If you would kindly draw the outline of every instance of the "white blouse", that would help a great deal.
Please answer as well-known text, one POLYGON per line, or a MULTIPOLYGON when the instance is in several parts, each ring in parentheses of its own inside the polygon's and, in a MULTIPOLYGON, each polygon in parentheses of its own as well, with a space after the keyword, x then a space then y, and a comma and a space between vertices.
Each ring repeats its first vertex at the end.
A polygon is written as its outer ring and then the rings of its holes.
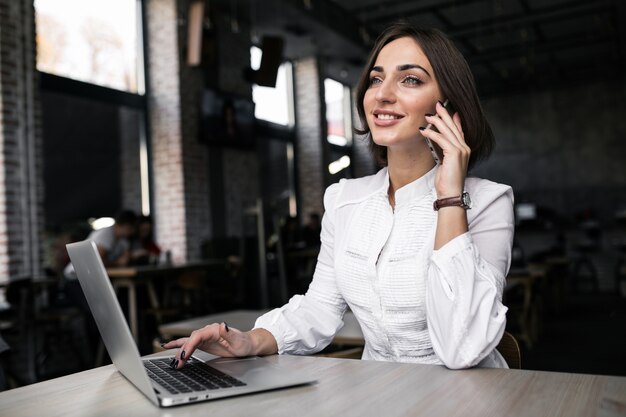
POLYGON ((465 188, 472 198, 472 208, 467 211, 469 232, 455 238, 438 250, 433 250, 437 219, 433 206, 436 195, 434 188, 435 168, 422 177, 395 191, 395 211, 388 202, 389 176, 385 167, 374 175, 357 179, 343 180, 328 187, 324 198, 325 212, 322 223, 321 246, 313 279, 306 294, 294 296, 287 304, 258 318, 254 327, 267 329, 276 339, 279 353, 308 354, 318 352, 328 345, 343 324, 342 317, 349 306, 360 324, 365 340, 363 359, 434 364, 442 364, 453 369, 477 366, 508 367, 495 348, 505 329, 507 308, 502 304, 502 291, 510 264, 514 225, 512 188, 476 177, 466 179, 465 188))

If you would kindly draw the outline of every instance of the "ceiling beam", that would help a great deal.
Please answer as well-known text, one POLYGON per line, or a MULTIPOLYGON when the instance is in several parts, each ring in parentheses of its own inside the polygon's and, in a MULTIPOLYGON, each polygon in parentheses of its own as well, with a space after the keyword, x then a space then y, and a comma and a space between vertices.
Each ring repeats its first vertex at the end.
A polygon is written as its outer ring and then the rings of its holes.
MULTIPOLYGON (((470 56, 476 56, 479 52, 475 46, 468 39, 464 38, 465 39, 457 39, 469 52, 470 56)), ((443 24, 446 32, 452 27, 452 25, 448 18, 439 10, 434 10, 433 13, 443 24)), ((483 63, 487 70, 494 74, 498 73, 494 67, 491 62, 485 62, 483 63)))
POLYGON ((146 109, 146 97, 143 95, 135 94, 110 88, 57 75, 38 71, 40 79, 39 84, 42 90, 52 92, 84 98, 88 98, 91 100, 139 109, 146 109))
POLYGON ((394 7, 399 5, 415 3, 415 0, 389 0, 385 1, 374 2, 366 5, 361 6, 357 6, 349 9, 351 13, 355 14, 372 13, 378 13, 379 11, 389 7, 394 7))
POLYGON ((458 6, 464 6, 479 2, 483 2, 486 0, 467 0, 461 3, 459 0, 451 0, 449 1, 442 1, 428 5, 415 7, 407 10, 396 10, 386 14, 379 11, 375 13, 374 17, 370 19, 366 18, 362 18, 362 21, 368 24, 375 24, 400 18, 404 18, 424 13, 430 13, 443 10, 447 8, 458 6))
MULTIPOLYGON (((545 35, 542 30, 538 23, 534 22, 532 25, 535 35, 538 39, 538 41, 544 41, 545 39, 545 35)), ((528 3, 528 0, 518 0, 526 14, 531 14, 532 10, 528 3)))
POLYGON ((530 52, 537 54, 544 54, 581 46, 589 47, 601 44, 605 44, 613 41, 613 37, 609 35, 595 35, 590 38, 586 32, 580 34, 563 36, 542 42, 523 44, 513 46, 509 45, 490 49, 478 54, 466 57, 469 62, 473 64, 486 64, 501 60, 525 56, 530 52))
POLYGON ((500 30, 504 30, 536 23, 546 23, 556 21, 565 20, 598 12, 609 12, 609 7, 612 0, 598 0, 591 2, 587 0, 576 0, 569 2, 534 10, 531 14, 523 13, 497 19, 486 19, 468 24, 459 26, 448 34, 452 37, 468 37, 477 36, 485 34, 491 34, 500 30))
MULTIPOLYGON (((615 62, 604 62, 608 64, 599 69, 594 66, 577 67, 576 63, 566 66, 567 70, 553 73, 540 77, 520 72, 511 74, 506 78, 495 78, 491 77, 487 78, 476 79, 477 88, 482 99, 483 98, 515 94, 527 94, 533 91, 557 90, 562 88, 571 89, 573 81, 577 85, 597 81, 600 76, 603 81, 623 79, 623 74, 614 66, 615 62), (521 82, 525 80, 530 80, 529 83, 521 82), (593 76, 583 76, 591 74, 593 76)), ((603 56, 589 57, 597 61, 603 59, 603 56)))
POLYGON ((368 27, 356 19, 353 14, 341 6, 337 2, 329 0, 282 0, 286 3, 305 13, 309 16, 313 18, 319 23, 334 31, 346 39, 351 41, 367 50, 371 47, 377 35, 371 31, 368 27))

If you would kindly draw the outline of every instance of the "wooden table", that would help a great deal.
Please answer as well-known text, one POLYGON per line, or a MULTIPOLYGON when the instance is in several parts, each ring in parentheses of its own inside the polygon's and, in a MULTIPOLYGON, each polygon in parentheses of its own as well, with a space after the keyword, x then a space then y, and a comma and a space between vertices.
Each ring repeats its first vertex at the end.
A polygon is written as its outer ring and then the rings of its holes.
POLYGON ((138 318, 136 289, 138 285, 145 285, 147 289, 151 307, 155 311, 159 309, 160 303, 154 285, 154 279, 160 277, 177 276, 186 271, 207 269, 213 266, 225 265, 228 261, 225 259, 214 259, 182 264, 169 264, 108 268, 107 273, 117 294, 120 288, 126 288, 128 291, 128 299, 129 321, 131 332, 137 342, 139 333, 138 324, 138 318))
POLYGON ((441 417, 464 416, 496 417, 545 416, 577 417, 581 416, 606 417, 623 416, 626 412, 626 377, 622 377, 501 369, 477 369, 454 371, 441 366, 275 355, 267 359, 280 365, 305 372, 317 379, 317 383, 303 386, 165 409, 158 409, 110 365, 0 393, 0 415, 4 417, 78 416, 121 416, 130 417, 151 416, 188 417, 201 416, 310 417, 328 416, 359 417, 434 416, 441 417))
MULTIPOLYGON (((192 331, 205 326, 208 324, 225 322, 231 327, 246 331, 252 329, 257 318, 269 310, 236 310, 227 312, 214 314, 167 324, 159 325, 159 333, 163 339, 168 340, 175 338, 188 336, 192 331)), ((333 344, 352 346, 364 346, 364 340, 362 331, 356 318, 352 312, 348 311, 344 316, 344 326, 337 334, 333 340, 333 344)))

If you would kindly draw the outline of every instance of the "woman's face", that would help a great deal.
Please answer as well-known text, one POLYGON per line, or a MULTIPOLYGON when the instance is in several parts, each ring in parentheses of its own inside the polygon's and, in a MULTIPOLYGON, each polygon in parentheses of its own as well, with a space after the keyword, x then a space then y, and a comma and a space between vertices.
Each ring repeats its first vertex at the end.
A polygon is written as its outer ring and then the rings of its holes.
POLYGON ((425 147, 424 141, 420 140, 419 127, 426 126, 425 113, 434 113, 437 100, 442 100, 439 88, 429 61, 416 41, 408 36, 394 40, 382 48, 370 73, 370 83, 363 100, 364 107, 368 125, 375 143, 390 149, 395 147, 405 149, 425 147))

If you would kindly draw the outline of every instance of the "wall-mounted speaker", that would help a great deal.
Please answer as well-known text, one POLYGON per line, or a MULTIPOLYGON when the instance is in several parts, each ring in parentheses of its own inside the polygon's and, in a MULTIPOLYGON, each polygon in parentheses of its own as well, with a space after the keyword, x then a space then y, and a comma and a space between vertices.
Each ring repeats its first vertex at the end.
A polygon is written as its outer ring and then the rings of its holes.
POLYGON ((259 86, 275 87, 278 69, 283 59, 284 40, 280 37, 270 36, 264 36, 262 39, 262 56, 260 66, 255 75, 254 80, 259 86))

